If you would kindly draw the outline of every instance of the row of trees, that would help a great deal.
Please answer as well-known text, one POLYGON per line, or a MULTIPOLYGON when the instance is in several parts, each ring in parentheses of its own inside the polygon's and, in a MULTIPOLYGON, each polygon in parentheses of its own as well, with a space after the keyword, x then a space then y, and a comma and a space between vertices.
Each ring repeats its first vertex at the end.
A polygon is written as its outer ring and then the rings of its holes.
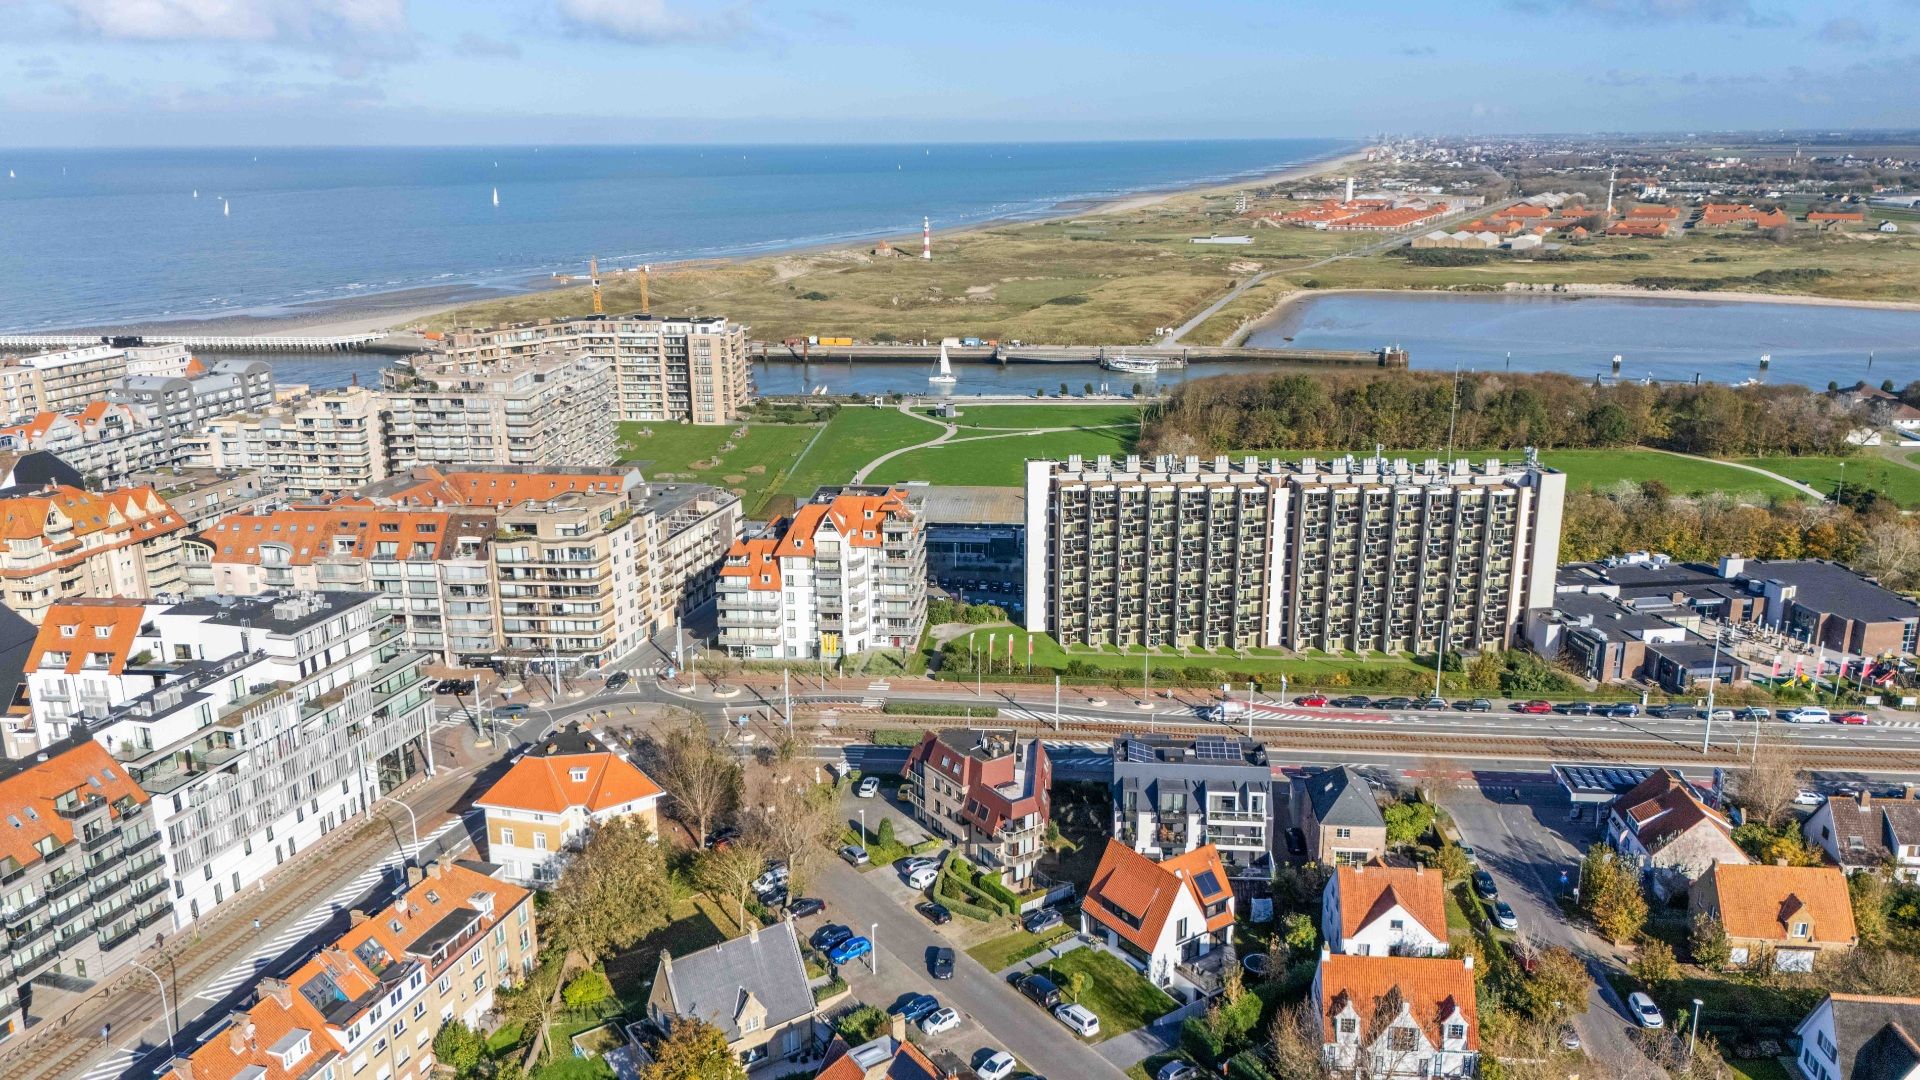
POLYGON ((1454 377, 1446 372, 1356 372, 1219 376, 1186 383, 1149 408, 1140 444, 1149 452, 1213 454, 1247 450, 1324 450, 1330 448, 1433 448, 1451 444, 1463 451, 1647 446, 1715 456, 1850 453, 1846 437, 1863 419, 1854 408, 1801 387, 1616 383, 1603 385, 1561 374, 1481 373, 1460 377, 1458 414, 1454 412, 1454 377))

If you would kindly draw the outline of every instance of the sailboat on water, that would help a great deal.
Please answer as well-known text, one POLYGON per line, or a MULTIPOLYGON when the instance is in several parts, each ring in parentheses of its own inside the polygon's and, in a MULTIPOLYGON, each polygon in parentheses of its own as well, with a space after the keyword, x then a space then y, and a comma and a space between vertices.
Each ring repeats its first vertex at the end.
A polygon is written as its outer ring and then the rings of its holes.
POLYGON ((940 346, 936 372, 928 377, 930 383, 942 385, 950 385, 957 382, 957 378, 953 373, 947 350, 947 345, 944 340, 940 346))
POLYGON ((492 205, 497 208, 500 204, 499 194, 497 187, 492 188, 492 205))

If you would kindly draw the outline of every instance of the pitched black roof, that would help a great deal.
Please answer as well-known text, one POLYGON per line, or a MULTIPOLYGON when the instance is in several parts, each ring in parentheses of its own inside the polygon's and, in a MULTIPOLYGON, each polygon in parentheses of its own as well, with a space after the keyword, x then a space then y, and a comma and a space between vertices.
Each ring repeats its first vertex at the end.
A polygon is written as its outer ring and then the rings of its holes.
POLYGON ((1306 774, 1302 779, 1316 820, 1322 825, 1334 825, 1348 827, 1385 827, 1383 815, 1369 783, 1358 771, 1347 765, 1306 774))
POLYGON ((1920 1031, 1920 999, 1835 994, 1830 996, 1840 1077, 1846 1080, 1904 1080, 1920 1062, 1920 1045, 1913 1034, 1920 1031))

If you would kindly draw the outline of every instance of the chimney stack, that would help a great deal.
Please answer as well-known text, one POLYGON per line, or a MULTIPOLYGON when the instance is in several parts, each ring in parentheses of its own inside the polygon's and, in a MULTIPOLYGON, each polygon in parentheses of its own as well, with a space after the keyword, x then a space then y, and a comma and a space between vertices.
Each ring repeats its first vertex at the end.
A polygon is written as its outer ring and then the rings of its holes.
POLYGON ((409 864, 406 869, 406 878, 409 887, 417 885, 423 880, 423 872, 420 866, 416 864, 409 864))
POLYGON ((365 910, 358 908, 354 908, 349 911, 349 923, 350 927, 356 927, 367 920, 369 916, 365 910))

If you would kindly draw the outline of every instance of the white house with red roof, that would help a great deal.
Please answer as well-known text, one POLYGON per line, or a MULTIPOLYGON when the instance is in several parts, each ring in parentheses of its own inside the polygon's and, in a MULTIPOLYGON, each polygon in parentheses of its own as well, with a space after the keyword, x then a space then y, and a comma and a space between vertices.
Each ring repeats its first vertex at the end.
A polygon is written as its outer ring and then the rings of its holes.
POLYGON ((1442 956, 1449 948, 1441 873, 1424 868, 1375 865, 1339 865, 1323 891, 1322 934, 1330 951, 1363 956, 1442 956))
POLYGON ((577 724, 552 735, 520 759, 474 803, 486 817, 486 859, 502 867, 503 879, 543 887, 557 880, 567 856, 595 826, 617 817, 638 816, 657 837, 660 788, 642 771, 577 724))
POLYGON ((837 658, 881 648, 909 648, 917 644, 925 623, 926 580, 925 519, 920 498, 903 488, 864 486, 821 489, 789 519, 774 525, 761 535, 736 541, 729 550, 718 581, 718 643, 730 653, 747 658, 837 658))
POLYGON ((1315 1002, 1322 1026, 1323 1061, 1337 1074, 1373 1077, 1469 1077, 1477 1074, 1479 1043, 1472 959, 1344 955, 1323 950, 1309 1001, 1315 1002))
POLYGON ((1234 900, 1230 881, 1217 849, 1207 844, 1159 863, 1110 838, 1082 903, 1081 929, 1132 959, 1155 984, 1164 988, 1178 985, 1204 991, 1215 985, 1207 957, 1231 943, 1234 924, 1234 900))
POLYGON ((1725 816, 1705 803, 1691 783, 1673 770, 1660 769, 1614 801, 1609 812, 1607 836, 1614 849, 1635 863, 1657 895, 1664 897, 1686 889, 1716 864, 1744 864, 1750 861, 1731 836, 1732 828, 1725 816))

